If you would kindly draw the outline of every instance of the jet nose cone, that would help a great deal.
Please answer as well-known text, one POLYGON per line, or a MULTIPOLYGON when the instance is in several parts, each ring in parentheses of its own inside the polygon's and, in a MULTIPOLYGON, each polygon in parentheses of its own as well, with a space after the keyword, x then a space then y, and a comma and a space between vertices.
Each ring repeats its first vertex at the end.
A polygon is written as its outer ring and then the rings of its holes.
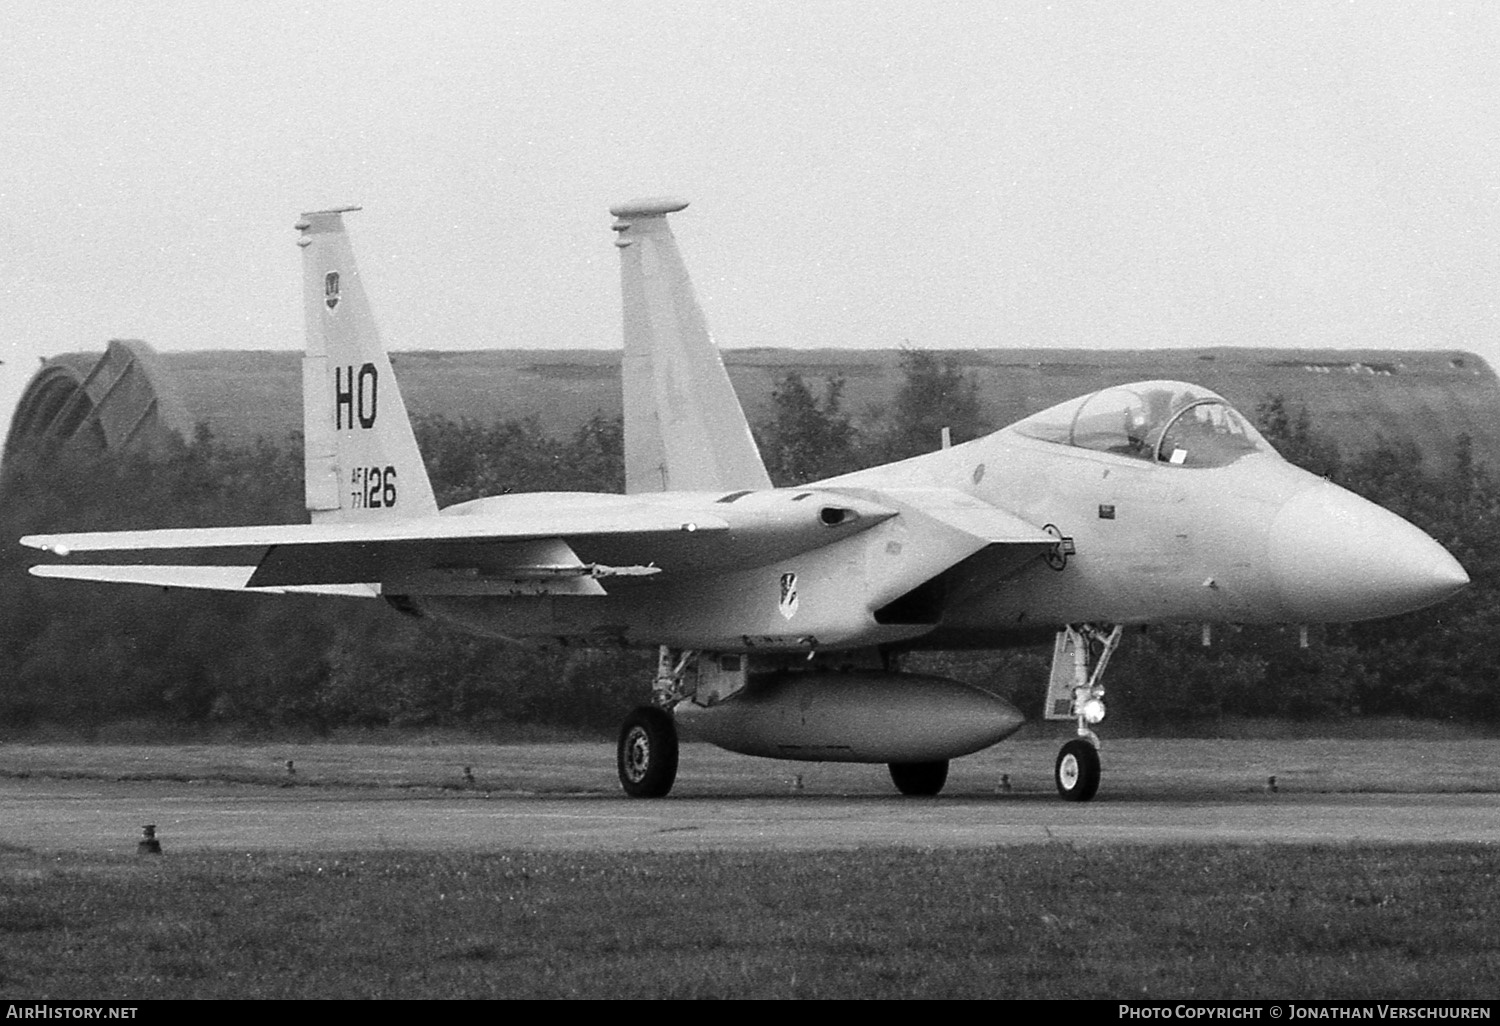
POLYGON ((1298 493, 1280 509, 1271 526, 1269 550, 1276 581, 1291 619, 1312 622, 1344 622, 1392 616, 1426 607, 1454 594, 1470 582, 1462 566, 1435 540, 1402 518, 1335 485, 1323 484, 1298 493))

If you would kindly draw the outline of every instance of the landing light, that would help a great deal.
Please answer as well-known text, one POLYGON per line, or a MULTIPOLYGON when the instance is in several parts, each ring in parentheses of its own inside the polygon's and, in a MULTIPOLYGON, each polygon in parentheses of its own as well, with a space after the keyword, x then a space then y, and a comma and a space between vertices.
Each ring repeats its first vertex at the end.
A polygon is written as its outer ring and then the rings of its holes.
POLYGON ((1106 712, 1105 706, 1102 700, 1095 698, 1091 698, 1085 702, 1082 708, 1082 714, 1085 721, 1091 725, 1099 723, 1105 718, 1106 712))

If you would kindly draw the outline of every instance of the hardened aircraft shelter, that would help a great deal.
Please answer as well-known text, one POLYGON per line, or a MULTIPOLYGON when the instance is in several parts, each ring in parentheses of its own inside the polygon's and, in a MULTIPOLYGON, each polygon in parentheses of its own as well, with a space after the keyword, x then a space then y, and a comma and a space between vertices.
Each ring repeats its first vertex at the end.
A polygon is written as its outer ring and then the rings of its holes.
MULTIPOLYGON (((1500 381, 1483 359, 1462 351, 1255 349, 1070 350, 998 349, 941 351, 972 377, 995 428, 1070 398, 1112 384, 1149 379, 1187 380, 1211 388, 1248 413, 1269 396, 1281 396, 1294 414, 1305 406, 1317 431, 1336 441, 1344 454, 1355 454, 1380 440, 1413 445, 1430 468, 1447 468, 1458 437, 1468 435, 1478 461, 1500 468, 1500 381)), ((100 351, 61 354, 41 363, 17 406, 7 432, 5 452, 31 439, 79 439, 107 450, 171 437, 191 438, 202 426, 224 442, 285 441, 301 428, 300 351, 222 351, 158 352, 141 340, 112 340, 100 351)), ((549 433, 566 436, 594 416, 620 416, 620 356, 616 350, 500 350, 395 352, 391 357, 412 414, 491 422, 532 416, 549 433)), ((900 350, 747 349, 724 352, 727 369, 753 424, 769 417, 773 391, 789 372, 798 372, 817 394, 827 379, 843 379, 843 409, 859 423, 891 407, 902 379, 900 350)))

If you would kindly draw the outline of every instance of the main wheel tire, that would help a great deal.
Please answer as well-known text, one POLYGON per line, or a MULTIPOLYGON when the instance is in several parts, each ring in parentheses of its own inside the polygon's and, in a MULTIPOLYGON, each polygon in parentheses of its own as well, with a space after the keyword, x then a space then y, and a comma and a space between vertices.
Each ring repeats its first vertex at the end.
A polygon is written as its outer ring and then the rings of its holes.
POLYGON ((915 763, 889 763, 890 775, 895 785, 902 794, 910 796, 933 796, 940 792, 946 781, 949 765, 947 760, 915 763))
POLYGON ((1101 766, 1097 749, 1085 739, 1075 739, 1065 744, 1059 752, 1055 766, 1055 782, 1060 796, 1065 800, 1078 802, 1089 801, 1096 793, 1100 782, 1101 766))
POLYGON ((659 707, 643 706, 635 709, 627 716, 621 728, 617 749, 617 769, 623 790, 631 797, 656 798, 668 795, 675 781, 679 751, 675 722, 669 713, 659 707))

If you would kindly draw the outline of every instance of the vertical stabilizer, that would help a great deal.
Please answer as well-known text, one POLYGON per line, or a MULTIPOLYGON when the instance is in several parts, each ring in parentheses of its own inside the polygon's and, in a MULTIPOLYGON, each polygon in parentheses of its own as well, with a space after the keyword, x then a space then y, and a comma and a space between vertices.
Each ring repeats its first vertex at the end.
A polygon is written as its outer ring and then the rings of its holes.
POLYGON ((345 520, 403 520, 436 513, 436 503, 406 410, 365 294, 341 215, 354 207, 303 214, 297 226, 303 251, 306 348, 303 364, 306 505, 314 522, 345 520))
POLYGON ((772 487, 764 465, 697 300, 666 215, 684 209, 686 202, 652 198, 611 207, 622 257, 624 436, 627 492, 760 489, 772 487))

